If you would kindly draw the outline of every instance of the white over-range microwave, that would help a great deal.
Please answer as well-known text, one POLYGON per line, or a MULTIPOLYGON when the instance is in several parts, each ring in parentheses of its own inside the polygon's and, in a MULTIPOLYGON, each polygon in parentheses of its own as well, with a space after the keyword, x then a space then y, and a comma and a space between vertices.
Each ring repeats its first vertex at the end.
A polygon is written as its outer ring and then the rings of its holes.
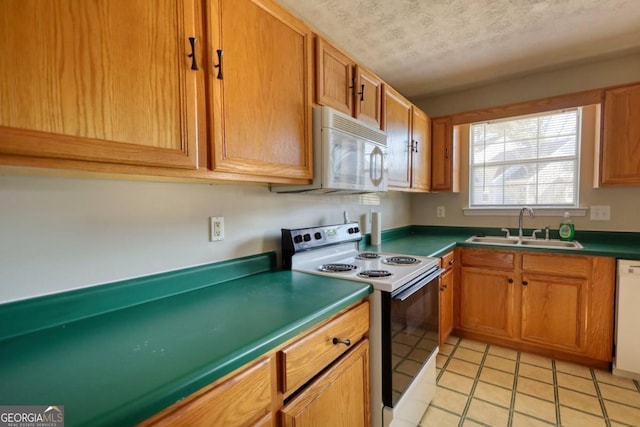
POLYGON ((270 191, 283 193, 308 192, 319 194, 357 194, 387 191, 387 138, 386 133, 377 128, 327 106, 317 106, 313 111, 314 178, 312 184, 288 186, 284 185, 272 186, 270 191))

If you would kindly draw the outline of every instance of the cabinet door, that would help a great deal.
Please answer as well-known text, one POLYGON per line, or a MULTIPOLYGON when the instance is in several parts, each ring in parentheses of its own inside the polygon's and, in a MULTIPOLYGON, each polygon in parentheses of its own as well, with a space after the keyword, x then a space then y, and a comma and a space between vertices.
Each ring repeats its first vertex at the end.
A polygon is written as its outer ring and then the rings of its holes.
POLYGON ((453 129, 451 118, 447 117, 432 120, 432 135, 431 139, 432 149, 431 189, 434 191, 455 191, 453 175, 454 171, 454 156, 453 129))
POLYGON ((460 271, 460 326, 465 329, 505 337, 513 337, 514 289, 514 273, 510 272, 487 269, 463 268, 460 271))
POLYGON ((355 76, 356 90, 354 104, 354 117, 361 120, 368 122, 380 128, 382 123, 381 117, 382 97, 382 81, 374 75, 363 68, 355 65, 355 76))
POLYGON ((409 188, 411 183, 411 126, 412 106, 409 101, 389 86, 385 86, 385 124, 384 129, 387 134, 388 183, 391 186, 405 188, 409 188))
POLYGON ((206 3, 209 8, 210 38, 209 61, 221 67, 208 66, 208 77, 211 96, 210 120, 213 124, 213 154, 212 164, 215 171, 272 177, 274 182, 288 182, 287 179, 308 179, 312 177, 311 154, 311 84, 312 34, 305 25, 271 0, 219 0, 206 3))
POLYGON ((411 188, 428 191, 431 189, 431 136, 430 127, 431 123, 429 117, 423 112, 414 106, 412 108, 412 146, 413 150, 412 155, 412 171, 411 188))
POLYGON ((316 102, 321 105, 326 105, 334 108, 348 115, 353 115, 354 85, 353 75, 354 69, 354 65, 350 58, 320 37, 316 37, 316 102))
POLYGON ((285 427, 324 426, 363 427, 370 425, 369 404, 369 345, 368 340, 364 339, 351 350, 313 381, 281 410, 280 417, 281 425, 285 427))
POLYGON ((634 85, 605 91, 603 118, 603 136, 600 155, 601 168, 600 175, 601 185, 640 185, 640 85, 634 85))
POLYGON ((439 345, 441 346, 449 336, 454 327, 453 286, 453 270, 449 270, 440 276, 439 311, 439 345))
POLYGON ((109 164, 155 166, 192 169, 197 167, 197 144, 199 133, 198 112, 205 103, 197 89, 203 72, 191 70, 189 37, 197 37, 196 57, 201 58, 201 33, 196 0, 121 0, 99 1, 55 0, 0 1, 0 51, 4 53, 0 66, 0 155, 7 154, 31 159, 29 165, 59 167, 60 161, 77 160, 109 164))
POLYGON ((584 351, 586 340, 588 284, 587 279, 569 278, 528 274, 523 274, 521 282, 522 302, 521 339, 578 353, 584 351))

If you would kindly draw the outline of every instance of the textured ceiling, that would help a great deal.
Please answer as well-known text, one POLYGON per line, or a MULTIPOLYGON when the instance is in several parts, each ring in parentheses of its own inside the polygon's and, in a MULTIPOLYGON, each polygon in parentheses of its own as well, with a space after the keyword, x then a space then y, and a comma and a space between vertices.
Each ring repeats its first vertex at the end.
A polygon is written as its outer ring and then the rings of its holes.
POLYGON ((376 73, 406 96, 413 97, 445 92, 542 70, 550 69, 640 49, 640 0, 279 0, 286 6, 362 64, 376 73))

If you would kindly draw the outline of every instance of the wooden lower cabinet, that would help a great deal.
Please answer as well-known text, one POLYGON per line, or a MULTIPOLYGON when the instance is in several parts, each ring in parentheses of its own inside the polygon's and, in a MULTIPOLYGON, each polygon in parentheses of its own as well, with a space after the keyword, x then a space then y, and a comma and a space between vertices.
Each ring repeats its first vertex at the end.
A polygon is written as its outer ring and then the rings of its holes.
POLYGON ((453 328, 454 323, 453 300, 453 271, 447 271, 441 275, 440 279, 439 310, 439 345, 443 344, 449 336, 453 328))
POLYGON ((501 270, 469 268, 464 267, 461 269, 460 286, 460 323, 463 328, 505 337, 513 337, 512 319, 514 310, 514 295, 513 274, 501 270))
POLYGON ((574 352, 581 352, 585 350, 587 310, 587 291, 589 284, 587 279, 568 278, 540 275, 534 275, 524 274, 522 278, 522 304, 521 339, 574 352))
POLYGON ((368 340, 364 339, 306 387, 303 391, 286 404, 280 412, 281 425, 286 427, 315 426, 319 425, 330 426, 359 427, 369 426, 369 345, 368 340))
POLYGON ((155 418, 141 424, 145 426, 183 426, 188 427, 220 425, 219 426, 273 425, 273 411, 276 394, 274 385, 275 361, 273 357, 267 357, 225 380, 216 386, 170 411, 159 418, 155 418))
POLYGON ((441 268, 447 270, 439 277, 439 345, 442 346, 453 330, 455 321, 454 314, 454 289, 456 276, 455 259, 455 251, 451 251, 443 256, 441 262, 441 268))
POLYGON ((615 276, 615 258, 553 253, 508 251, 474 248, 462 248, 461 253, 459 312, 458 332, 462 335, 545 355, 605 367, 612 359, 615 276))

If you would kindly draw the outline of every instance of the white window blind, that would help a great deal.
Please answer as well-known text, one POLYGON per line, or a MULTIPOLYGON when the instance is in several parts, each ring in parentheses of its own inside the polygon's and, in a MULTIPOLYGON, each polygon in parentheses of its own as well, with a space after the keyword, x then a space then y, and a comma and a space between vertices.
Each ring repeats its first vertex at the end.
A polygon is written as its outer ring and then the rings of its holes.
POLYGON ((472 124, 470 128, 470 182, 469 203, 470 207, 517 207, 525 205, 543 207, 578 207, 579 149, 581 108, 517 117, 484 123, 472 124))

